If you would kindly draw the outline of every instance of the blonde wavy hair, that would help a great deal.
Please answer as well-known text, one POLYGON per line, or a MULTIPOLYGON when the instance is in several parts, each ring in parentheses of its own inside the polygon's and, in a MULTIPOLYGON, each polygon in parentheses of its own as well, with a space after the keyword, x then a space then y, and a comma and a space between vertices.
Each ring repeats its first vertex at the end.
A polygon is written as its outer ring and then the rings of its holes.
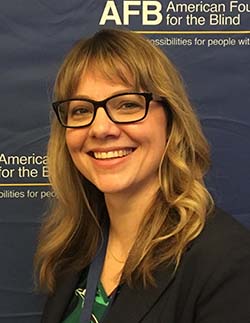
MULTIPOLYGON (((151 206, 145 215, 133 247, 123 270, 122 280, 133 286, 141 278, 145 285, 154 283, 153 272, 159 265, 173 263, 177 269, 182 256, 190 241, 199 235, 203 228, 207 217, 213 207, 213 200, 204 185, 203 178, 209 167, 209 147, 201 129, 200 124, 190 104, 181 78, 175 67, 162 51, 140 35, 129 31, 108 29, 97 32, 92 38, 79 41, 66 57, 60 69, 56 80, 54 92, 56 101, 73 97, 80 78, 91 68, 97 69, 108 79, 118 80, 125 84, 132 85, 128 75, 133 76, 133 87, 152 93, 161 98, 165 107, 168 121, 168 138, 159 168, 160 187, 151 206)), ((90 263, 97 250, 99 241, 102 237, 102 219, 108 216, 105 205, 103 193, 84 178, 74 166, 65 141, 65 130, 54 117, 52 121, 51 133, 48 148, 50 182, 56 195, 51 208, 42 225, 35 260, 35 266, 40 286, 53 293, 58 276, 70 271, 79 271, 90 263)))

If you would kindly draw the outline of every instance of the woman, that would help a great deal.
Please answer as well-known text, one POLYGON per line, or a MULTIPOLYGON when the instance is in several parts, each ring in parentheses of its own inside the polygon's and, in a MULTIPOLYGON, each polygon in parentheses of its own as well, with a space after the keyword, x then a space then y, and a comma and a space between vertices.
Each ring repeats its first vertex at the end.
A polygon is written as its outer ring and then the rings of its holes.
POLYGON ((43 315, 42 322, 104 322, 109 323, 162 322, 181 323, 250 322, 250 294, 249 283, 250 261, 250 241, 248 232, 223 212, 214 208, 212 199, 204 185, 203 178, 209 166, 209 150, 198 121, 190 105, 181 79, 173 65, 163 53, 144 38, 129 31, 103 30, 86 40, 79 41, 67 56, 59 72, 55 86, 55 101, 53 105, 57 118, 53 119, 48 152, 51 184, 57 196, 50 213, 43 225, 36 257, 40 286, 50 293, 43 315))

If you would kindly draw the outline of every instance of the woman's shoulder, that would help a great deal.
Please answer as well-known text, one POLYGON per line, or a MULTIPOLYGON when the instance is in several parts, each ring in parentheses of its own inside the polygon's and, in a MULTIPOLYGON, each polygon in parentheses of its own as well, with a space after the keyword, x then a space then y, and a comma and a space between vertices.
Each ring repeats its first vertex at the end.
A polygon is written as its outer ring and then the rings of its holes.
POLYGON ((232 248, 235 244, 248 245, 250 244, 250 231, 229 214, 219 208, 215 207, 212 213, 208 215, 207 221, 203 230, 197 239, 196 243, 197 242, 204 244, 209 244, 218 245, 227 245, 232 248))
POLYGON ((211 266, 216 264, 216 266, 222 262, 227 263, 233 262, 236 259, 242 258, 249 259, 249 265, 250 263, 250 231, 229 214, 219 208, 215 208, 213 212, 208 217, 205 225, 199 236, 190 243, 185 258, 199 259, 200 266, 211 266))

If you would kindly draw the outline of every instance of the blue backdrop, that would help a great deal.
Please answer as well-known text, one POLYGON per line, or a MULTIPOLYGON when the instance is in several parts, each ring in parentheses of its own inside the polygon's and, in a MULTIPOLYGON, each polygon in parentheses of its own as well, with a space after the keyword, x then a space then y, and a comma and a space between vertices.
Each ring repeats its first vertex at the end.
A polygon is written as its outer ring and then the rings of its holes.
MULTIPOLYGON (((218 205, 229 212, 245 225, 250 227, 250 201, 249 197, 250 177, 249 167, 250 163, 250 76, 249 46, 250 42, 250 13, 248 1, 238 1, 239 7, 230 7, 231 1, 220 1, 221 7, 213 8, 215 16, 211 17, 212 1, 202 1, 211 7, 205 7, 173 7, 177 4, 185 4, 185 1, 124 1, 36 0, 14 0, 0 2, 0 90, 1 106, 0 129, 0 249, 1 255, 0 278, 0 323, 38 323, 44 298, 33 292, 32 262, 39 227, 49 199, 49 187, 47 183, 46 148, 49 132, 49 116, 53 82, 58 68, 65 54, 77 39, 91 34, 102 27, 124 27, 143 33, 170 56, 182 73, 191 99, 199 115, 212 149, 212 167, 207 179, 207 184, 218 205)), ((199 0, 191 4, 200 4, 199 0)))

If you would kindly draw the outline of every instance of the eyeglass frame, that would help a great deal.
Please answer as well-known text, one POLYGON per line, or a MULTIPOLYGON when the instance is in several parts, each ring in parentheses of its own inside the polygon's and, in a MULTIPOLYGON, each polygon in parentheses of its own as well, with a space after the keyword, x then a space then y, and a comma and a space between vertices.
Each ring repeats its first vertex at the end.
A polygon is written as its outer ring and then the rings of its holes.
MULTIPOLYGON (((52 106, 55 113, 59 122, 63 127, 68 128, 82 128, 90 126, 94 121, 96 116, 97 110, 98 108, 102 107, 105 111, 109 119, 113 122, 117 124, 127 124, 137 122, 142 120, 145 119, 148 113, 149 107, 150 102, 153 100, 153 94, 148 92, 124 92, 126 93, 121 93, 113 95, 105 99, 100 101, 96 101, 91 99, 85 98, 74 98, 63 100, 56 101, 52 102, 52 106), (140 118, 133 121, 119 121, 113 120, 111 115, 109 114, 108 109, 106 105, 108 101, 116 97, 122 96, 125 95, 129 95, 131 94, 140 95, 144 97, 146 102, 144 116, 140 118), (85 101, 90 103, 93 104, 94 109, 93 116, 91 121, 85 125, 79 126, 69 126, 64 124, 60 117, 59 108, 60 104, 67 102, 71 102, 69 101, 85 101)), ((159 102, 164 103, 164 102, 156 100, 159 102)))

